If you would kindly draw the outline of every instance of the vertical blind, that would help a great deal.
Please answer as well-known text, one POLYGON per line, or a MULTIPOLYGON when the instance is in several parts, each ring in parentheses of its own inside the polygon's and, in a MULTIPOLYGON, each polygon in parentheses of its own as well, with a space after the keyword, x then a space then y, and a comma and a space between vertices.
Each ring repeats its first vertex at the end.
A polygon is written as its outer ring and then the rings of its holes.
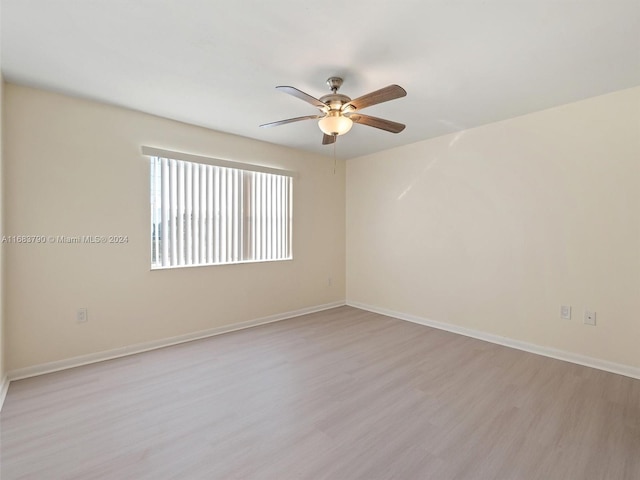
POLYGON ((151 178, 152 268, 224 264, 257 261, 283 260, 292 258, 291 240, 292 196, 292 180, 291 176, 204 164, 155 156, 151 158, 151 178))

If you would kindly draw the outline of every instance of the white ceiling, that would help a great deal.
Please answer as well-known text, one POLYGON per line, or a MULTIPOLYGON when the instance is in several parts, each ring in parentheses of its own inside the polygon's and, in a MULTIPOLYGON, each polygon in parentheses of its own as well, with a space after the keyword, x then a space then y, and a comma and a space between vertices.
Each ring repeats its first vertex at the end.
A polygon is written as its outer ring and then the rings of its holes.
POLYGON ((275 85, 292 85, 316 97, 330 92, 324 81, 335 74, 346 79, 341 92, 353 98, 396 82, 409 92, 405 98, 371 107, 363 112, 407 124, 406 130, 397 135, 358 124, 337 142, 337 156, 351 158, 640 84, 640 0, 401 0, 273 0, 235 1, 195 0, 2 0, 2 70, 6 80, 118 105, 206 127, 308 151, 333 155, 332 147, 320 145, 322 134, 313 120, 267 129, 257 127, 262 123, 318 113, 311 105, 275 90, 275 85))

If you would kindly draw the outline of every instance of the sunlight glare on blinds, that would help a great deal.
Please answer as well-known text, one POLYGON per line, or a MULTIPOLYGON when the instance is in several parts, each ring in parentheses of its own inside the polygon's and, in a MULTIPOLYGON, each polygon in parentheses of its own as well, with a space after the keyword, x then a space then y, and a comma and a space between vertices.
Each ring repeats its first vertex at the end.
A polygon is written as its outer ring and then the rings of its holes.
POLYGON ((221 264, 257 261, 283 260, 291 258, 291 196, 292 180, 291 176, 202 164, 158 157, 151 157, 151 178, 152 268, 221 264))

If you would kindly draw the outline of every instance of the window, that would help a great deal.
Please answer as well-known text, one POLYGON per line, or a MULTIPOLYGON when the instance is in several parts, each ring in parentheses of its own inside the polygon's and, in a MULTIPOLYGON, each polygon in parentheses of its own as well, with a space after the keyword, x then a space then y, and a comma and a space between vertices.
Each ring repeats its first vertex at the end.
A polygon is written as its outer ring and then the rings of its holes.
POLYGON ((292 259, 292 173, 273 169, 218 160, 143 147, 143 153, 151 157, 151 269, 188 266, 283 260, 292 259))

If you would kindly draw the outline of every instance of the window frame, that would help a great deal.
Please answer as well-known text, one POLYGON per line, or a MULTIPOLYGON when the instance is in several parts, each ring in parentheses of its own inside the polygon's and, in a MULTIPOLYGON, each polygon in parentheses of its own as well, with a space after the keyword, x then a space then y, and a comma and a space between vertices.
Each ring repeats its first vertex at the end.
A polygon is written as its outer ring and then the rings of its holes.
MULTIPOLYGON (((159 270, 180 268, 284 261, 293 260, 293 195, 295 172, 258 165, 238 162, 144 146, 141 149, 143 155, 150 157, 150 168, 149 175, 150 227, 149 250, 151 270, 159 270), (196 165, 212 166, 226 169, 224 175, 233 179, 237 188, 245 189, 246 185, 252 186, 247 193, 236 197, 238 208, 235 219, 241 226, 237 237, 231 241, 227 238, 219 246, 223 244, 227 247, 235 248, 237 258, 229 260, 220 258, 216 255, 213 261, 203 260, 204 252, 196 258, 184 254, 184 250, 175 255, 176 250, 181 244, 184 249, 185 240, 169 245, 171 260, 169 264, 163 264, 167 257, 157 262, 159 255, 154 255, 154 250, 157 246, 155 231, 156 225, 160 224, 156 215, 159 210, 154 211, 153 186, 156 160, 163 160, 179 162, 189 162, 181 167, 189 171, 196 165), (257 186, 260 181, 271 182, 281 186, 280 195, 286 192, 285 197, 279 197, 281 209, 278 218, 286 223, 276 223, 276 228, 268 227, 269 234, 279 228, 278 233, 272 233, 285 242, 284 251, 275 258, 264 258, 264 248, 256 248, 255 237, 266 234, 264 229, 258 231, 258 224, 252 215, 256 204, 251 201, 259 191, 257 186), (261 252, 263 256, 256 258, 256 252, 261 252), (253 258, 246 258, 249 251, 253 258), (290 178, 281 179, 269 175, 290 178), (245 172, 252 173, 248 177, 245 172)), ((187 252, 192 252, 193 246, 197 244, 200 249, 209 249, 209 242, 212 250, 216 250, 216 238, 220 239, 218 230, 213 238, 207 238, 207 243, 202 244, 188 236, 187 231, 192 232, 191 228, 183 227, 178 219, 174 225, 180 224, 179 232, 192 242, 187 248, 187 252)), ((219 227, 230 220, 219 220, 220 211, 213 211, 215 225, 219 227)), ((275 193, 269 189, 267 198, 269 203, 275 198, 275 193)), ((196 193, 188 193, 183 199, 189 202, 196 193)), ((197 186, 190 192, 196 192, 197 186)), ((198 225, 195 219, 193 225, 198 225)))

